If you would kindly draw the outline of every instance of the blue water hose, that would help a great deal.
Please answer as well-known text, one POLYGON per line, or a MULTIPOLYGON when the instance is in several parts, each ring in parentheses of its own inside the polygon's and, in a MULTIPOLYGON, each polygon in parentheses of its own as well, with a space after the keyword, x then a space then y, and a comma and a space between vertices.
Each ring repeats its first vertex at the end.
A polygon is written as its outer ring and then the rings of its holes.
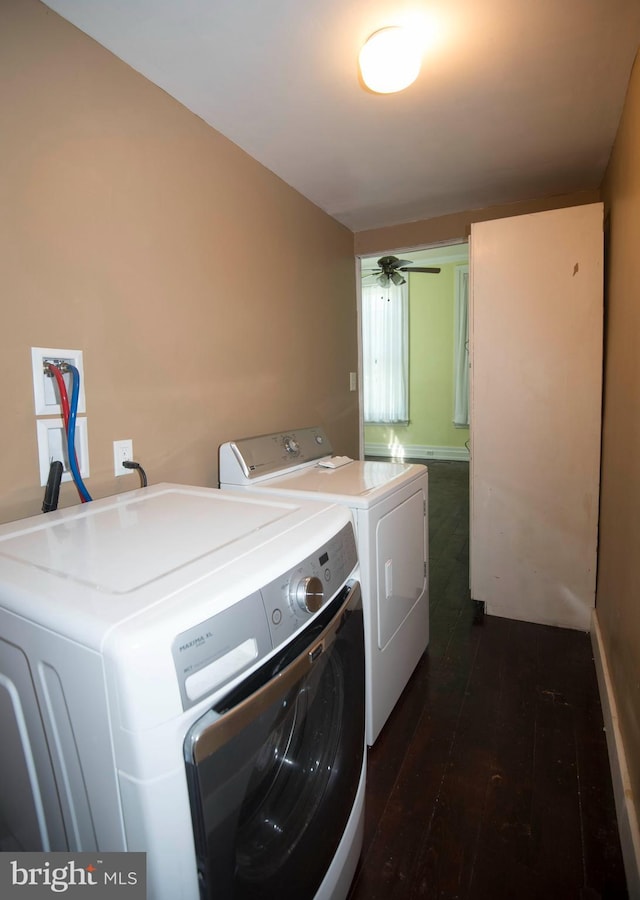
POLYGON ((72 394, 70 404, 67 437, 67 452, 71 473, 78 490, 84 502, 90 502, 92 499, 83 481, 77 465, 77 461, 75 451, 75 427, 80 385, 80 375, 78 369, 71 364, 67 364, 67 368, 72 376, 72 394))

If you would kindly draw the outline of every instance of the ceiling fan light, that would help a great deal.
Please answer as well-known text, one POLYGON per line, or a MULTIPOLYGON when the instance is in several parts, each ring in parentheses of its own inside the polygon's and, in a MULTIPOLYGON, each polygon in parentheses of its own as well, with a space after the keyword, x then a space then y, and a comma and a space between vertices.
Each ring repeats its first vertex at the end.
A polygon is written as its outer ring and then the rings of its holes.
POLYGON ((371 35, 360 51, 359 58, 360 70, 364 84, 372 91, 378 93, 393 93, 403 90, 415 81, 420 71, 421 61, 420 49, 412 32, 400 27, 392 26, 380 30, 371 35))

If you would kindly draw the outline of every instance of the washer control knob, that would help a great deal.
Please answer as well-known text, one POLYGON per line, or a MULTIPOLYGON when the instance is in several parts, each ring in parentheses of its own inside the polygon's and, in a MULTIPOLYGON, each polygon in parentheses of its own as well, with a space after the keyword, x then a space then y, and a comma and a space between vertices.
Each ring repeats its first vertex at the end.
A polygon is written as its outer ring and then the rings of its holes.
POLYGON ((298 453, 300 448, 298 442, 292 437, 285 437, 284 442, 284 447, 287 453, 294 455, 298 453))
POLYGON ((318 577, 314 576, 302 578, 290 585, 289 592, 290 600, 293 606, 297 606, 302 610, 307 612, 314 613, 320 609, 324 598, 324 591, 322 582, 318 577))

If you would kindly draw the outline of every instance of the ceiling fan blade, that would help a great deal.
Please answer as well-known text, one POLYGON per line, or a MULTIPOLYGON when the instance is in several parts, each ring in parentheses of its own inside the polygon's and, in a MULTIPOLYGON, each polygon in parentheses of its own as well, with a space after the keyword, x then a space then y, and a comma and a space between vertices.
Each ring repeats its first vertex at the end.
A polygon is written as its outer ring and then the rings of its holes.
POLYGON ((441 272, 441 269, 437 267, 421 267, 409 266, 407 267, 402 267, 397 271, 404 271, 426 273, 433 273, 437 274, 441 272))

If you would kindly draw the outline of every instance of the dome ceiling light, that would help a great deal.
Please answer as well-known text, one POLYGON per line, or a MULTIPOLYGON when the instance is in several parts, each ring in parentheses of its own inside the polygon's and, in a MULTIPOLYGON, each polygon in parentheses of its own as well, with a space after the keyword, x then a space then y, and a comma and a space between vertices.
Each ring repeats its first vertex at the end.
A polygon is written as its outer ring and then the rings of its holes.
POLYGON ((359 56, 359 65, 363 82, 374 93, 393 93, 403 90, 415 81, 419 73, 421 65, 421 54, 419 45, 413 33, 407 29, 397 26, 391 26, 379 30, 373 33, 362 47, 359 56))

